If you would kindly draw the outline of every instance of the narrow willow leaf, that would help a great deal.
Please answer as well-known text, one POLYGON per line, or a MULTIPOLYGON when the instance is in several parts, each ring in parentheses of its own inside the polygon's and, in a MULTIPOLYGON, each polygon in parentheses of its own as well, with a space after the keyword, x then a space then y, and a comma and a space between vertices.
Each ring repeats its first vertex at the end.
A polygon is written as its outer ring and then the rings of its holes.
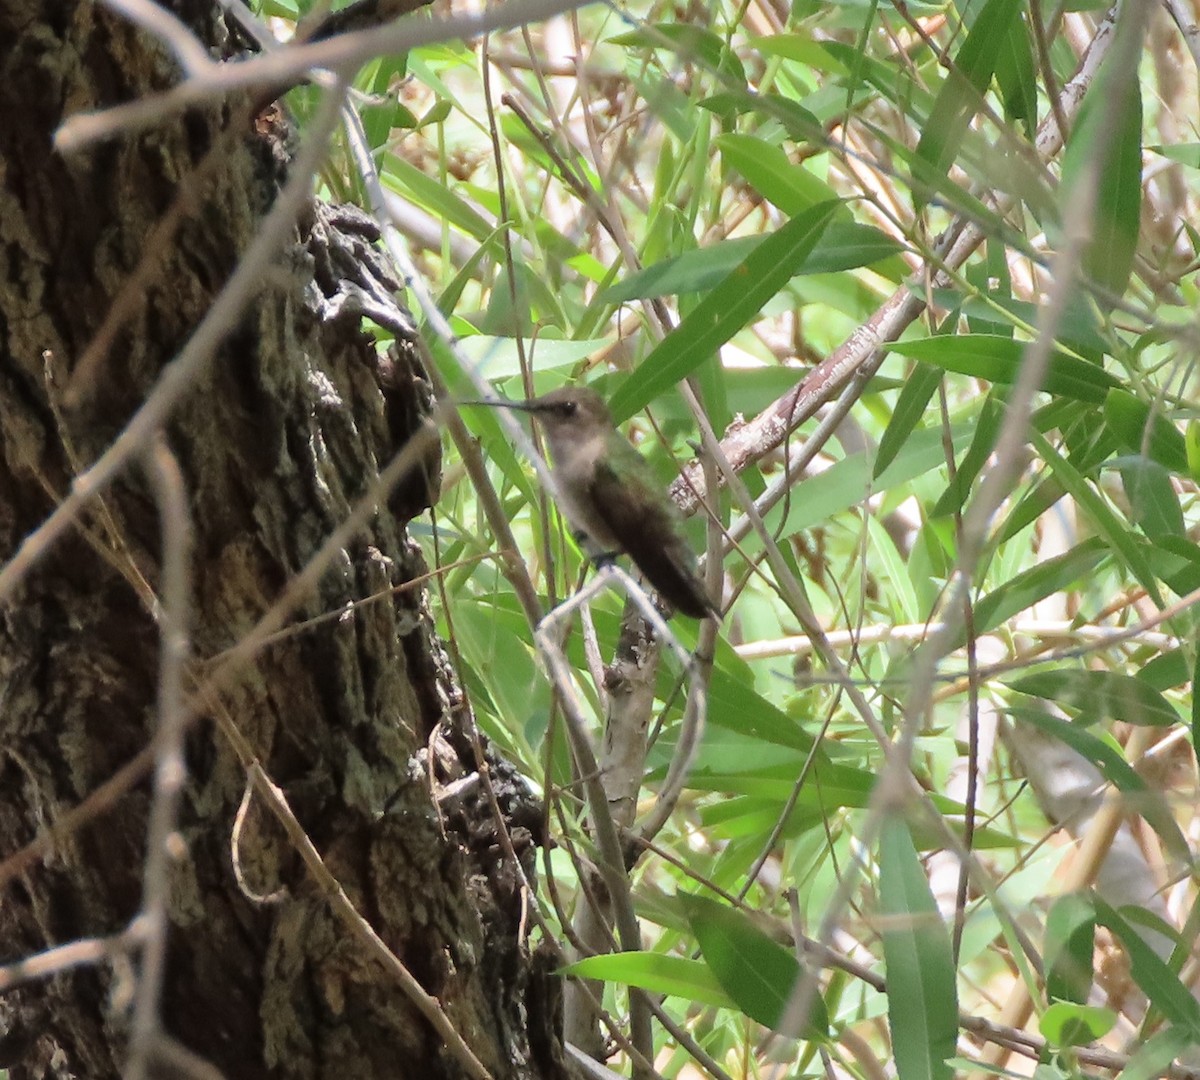
MULTIPOLYGON (((984 262, 968 266, 966 272, 967 280, 983 295, 965 298, 961 311, 967 318, 969 331, 974 334, 988 334, 1009 337, 1014 335, 1014 319, 1005 317, 1014 302, 1011 293, 1011 276, 1003 243, 989 239, 985 245, 984 262)), ((955 290, 947 288, 946 293, 955 296, 955 290)))
MULTIPOLYGON (((888 345, 891 350, 905 356, 937 364, 949 370, 1010 386, 1019 376, 1027 343, 998 335, 969 334, 898 342, 888 345)), ((1052 353, 1042 387, 1047 392, 1090 402, 1102 403, 1109 388, 1119 387, 1121 383, 1099 366, 1056 350, 1052 353)))
POLYGON ((970 120, 977 110, 990 83, 1001 52, 1008 43, 1008 30, 1021 8, 1021 0, 987 0, 954 58, 954 66, 942 84, 933 109, 923 128, 916 153, 936 169, 947 169, 954 158, 970 120))
POLYGON ((1151 547, 1151 556, 1160 579, 1179 596, 1185 596, 1200 588, 1200 546, 1185 538, 1175 535, 1166 535, 1156 538, 1151 547))
POLYGON ((1151 539, 1173 536, 1183 538, 1185 534, 1183 511, 1169 472, 1159 463, 1132 456, 1118 462, 1124 490, 1129 500, 1131 520, 1151 539))
MULTIPOLYGON (((766 1027, 774 1028, 779 1024, 797 982, 805 973, 795 956, 754 926, 743 913, 698 896, 681 894, 680 898, 705 960, 723 989, 747 1016, 766 1027)), ((819 993, 813 993, 805 1037, 823 1039, 828 1033, 828 1015, 819 993)))
POLYGON ((1193 1043, 1200 1042, 1200 1005, 1172 970, 1146 943, 1142 936, 1114 909, 1099 897, 1095 897, 1097 922, 1106 927, 1120 940, 1131 961, 1131 973, 1133 980, 1162 1014, 1172 1023, 1187 1033, 1193 1043))
MULTIPOLYGON (((1193 742, 1193 747, 1200 747, 1200 695, 1193 689, 1191 717, 1191 723, 1193 742)), ((1200 653, 1198 653, 1193 672, 1193 688, 1200 685, 1196 680, 1200 678, 1200 653)))
POLYGON ((1093 537, 1062 555, 1046 560, 998 587, 979 601, 975 607, 975 624, 978 634, 989 631, 1053 593, 1066 590, 1086 575, 1092 573, 1108 555, 1108 550, 1100 539, 1093 537))
POLYGON ((1137 244, 1141 212, 1142 101, 1136 69, 1117 69, 1110 58, 1087 92, 1064 151, 1061 187, 1061 212, 1066 218, 1070 201, 1078 199, 1080 187, 1095 169, 1098 183, 1091 230, 1082 255, 1082 267, 1093 281, 1119 295, 1125 291, 1131 272, 1137 244))
POLYGON ((751 93, 747 91, 726 91, 711 96, 699 102, 699 106, 720 115, 729 117, 750 113, 755 113, 778 120, 787 131, 790 138, 797 142, 820 141, 824 135, 824 129, 816 116, 797 102, 777 94, 767 93, 751 93))
POLYGON ((1005 117, 1010 120, 1022 120, 1027 122, 1037 119, 1037 88, 1032 48, 1027 29, 1018 13, 1009 26, 1004 44, 997 59, 995 77, 1004 105, 1005 117))
POLYGON ((955 1053, 957 1034, 957 1002, 954 966, 949 936, 941 919, 906 823, 896 815, 885 821, 880 840, 879 905, 884 918, 881 930, 886 968, 889 1024, 896 1067, 900 1080, 952 1080, 954 1073, 948 1061, 955 1053))
MULTIPOLYGON (((727 240, 662 261, 628 276, 603 292, 601 298, 605 303, 618 304, 633 300, 704 291, 715 286, 767 238, 756 236, 727 240)), ((810 254, 796 270, 796 275, 837 272, 874 264, 898 254, 902 249, 901 245, 878 229, 857 223, 832 221, 810 254)))
POLYGON ((935 366, 918 362, 906 380, 899 396, 888 425, 881 438, 873 469, 872 478, 877 480, 894 460, 912 432, 924 417, 926 407, 944 376, 943 370, 935 366))
POLYGON ((559 974, 635 986, 655 993, 668 994, 720 1008, 735 1008, 735 1003, 723 990, 707 964, 701 961, 649 952, 619 952, 589 957, 560 969, 559 974))
POLYGON ((443 219, 479 241, 487 241, 495 228, 467 203, 434 177, 427 174, 396 155, 388 154, 382 177, 385 185, 405 196, 410 197, 438 218, 443 219))
POLYGON ((1170 420, 1124 389, 1114 388, 1108 391, 1104 399, 1104 421, 1123 447, 1132 453, 1139 454, 1146 453, 1153 460, 1172 472, 1181 475, 1188 474, 1188 451, 1184 437, 1170 420))
POLYGON ((792 162, 783 149, 754 136, 730 133, 719 136, 714 142, 724 162, 741 173, 758 192, 786 214, 796 214, 818 203, 831 201, 837 198, 835 191, 802 166, 792 162))
POLYGON ((1089 725, 1107 719, 1143 726, 1166 727, 1179 723, 1180 715, 1157 690, 1136 677, 1108 671, 1094 671, 1075 668, 1037 672, 1006 681, 1009 688, 1021 693, 1050 700, 1061 707, 1078 713, 1080 721, 1089 725))
POLYGON ((1200 481, 1200 421, 1194 420, 1189 421, 1185 435, 1185 444, 1188 475, 1194 480, 1200 481))
POLYGON ((1095 910, 1086 894, 1070 893, 1057 898, 1052 905, 1046 919, 1045 938, 1046 994, 1049 999, 1084 1004, 1093 981, 1093 957, 1095 930, 1095 910))
POLYGON ((607 39, 613 44, 665 49, 673 52, 685 61, 699 63, 711 71, 723 74, 741 84, 746 83, 746 74, 742 63, 723 38, 706 28, 692 23, 664 22, 644 25, 637 29, 607 39))
POLYGON ((1147 592, 1151 600, 1161 609, 1164 605, 1157 576, 1147 557, 1147 544, 1113 512, 1109 503, 1073 464, 1058 452, 1048 440, 1035 430, 1030 430, 1029 437, 1031 444, 1051 469, 1055 477, 1086 512, 1099 533, 1106 538, 1147 592))
POLYGON ((1194 1048, 1193 1040, 1186 1031, 1176 1028, 1171 1028, 1153 1035, 1131 1054, 1128 1062, 1120 1074, 1120 1080, 1158 1080, 1167 1074, 1168 1067, 1185 1052, 1194 1048))
POLYGON ((610 399, 609 405, 614 418, 622 421, 691 373, 759 313, 763 305, 782 289, 815 247, 840 202, 824 202, 797 215, 748 254, 742 262, 686 316, 676 329, 658 344, 610 399))
POLYGON ((986 464, 993 451, 1004 416, 1005 393, 994 387, 984 401, 979 412, 975 436, 968 450, 956 467, 955 475, 931 512, 931 517, 952 516, 963 507, 975 480, 986 464))
POLYGON ((1191 678, 1192 674, 1188 661, 1187 655, 1183 649, 1175 648, 1159 654, 1149 661, 1138 674, 1138 677, 1160 691, 1184 686, 1191 678))

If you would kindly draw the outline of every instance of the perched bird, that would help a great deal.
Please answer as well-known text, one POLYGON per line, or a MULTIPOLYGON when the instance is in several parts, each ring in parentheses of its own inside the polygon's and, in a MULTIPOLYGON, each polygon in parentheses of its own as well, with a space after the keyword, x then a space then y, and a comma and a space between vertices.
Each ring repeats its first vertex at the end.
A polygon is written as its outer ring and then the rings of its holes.
POLYGON ((647 463, 615 426, 604 399, 588 387, 565 387, 526 401, 479 401, 466 403, 512 408, 529 413, 538 421, 550 446, 552 473, 559 487, 561 508, 583 549, 599 564, 626 552, 645 578, 670 606, 695 619, 718 614, 697 572, 695 555, 683 536, 681 515, 673 502, 658 485, 647 463))

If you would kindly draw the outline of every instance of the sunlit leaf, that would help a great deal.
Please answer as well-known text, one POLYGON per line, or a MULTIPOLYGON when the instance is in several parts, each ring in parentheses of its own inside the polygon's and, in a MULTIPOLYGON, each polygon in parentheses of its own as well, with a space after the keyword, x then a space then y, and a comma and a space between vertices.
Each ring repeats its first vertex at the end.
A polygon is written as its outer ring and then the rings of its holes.
MULTIPOLYGON (((624 303, 632 300, 703 291, 716 285, 768 238, 755 236, 723 241, 650 266, 627 277, 603 292, 601 299, 609 303, 624 303)), ((900 245, 880 231, 871 227, 850 222, 831 221, 811 253, 795 270, 795 275, 837 272, 881 262, 902 250, 900 245)))
POLYGON ((562 968, 559 974, 635 986, 656 993, 673 995, 721 1008, 737 1007, 730 996, 724 992, 709 967, 702 961, 648 952, 619 952, 588 957, 562 968))
POLYGON ((1065 1047, 1086 1045, 1103 1037, 1117 1024, 1118 1016, 1113 1010, 1069 1002, 1055 1002, 1043 1013, 1039 1023, 1039 1031, 1053 1046, 1065 1047))
POLYGON ((1104 397, 1104 417, 1106 423, 1120 442, 1128 451, 1138 454, 1146 453, 1152 459, 1168 470, 1177 474, 1188 473, 1188 453, 1184 436, 1159 410, 1154 409, 1123 389, 1113 388, 1104 397))

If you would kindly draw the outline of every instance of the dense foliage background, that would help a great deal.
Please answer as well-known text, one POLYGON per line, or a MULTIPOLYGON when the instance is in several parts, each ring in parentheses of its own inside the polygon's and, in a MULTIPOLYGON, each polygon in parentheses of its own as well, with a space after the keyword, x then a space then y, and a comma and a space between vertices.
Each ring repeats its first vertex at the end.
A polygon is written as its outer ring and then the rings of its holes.
MULTIPOLYGON (((478 46, 442 45, 368 67, 357 85, 398 99, 364 110, 387 189, 441 224, 419 263, 477 370, 509 397, 579 379, 600 388, 666 482, 693 461, 699 423, 711 424, 738 476, 707 501, 723 532, 709 552, 722 566, 727 612, 715 651, 706 732, 677 813, 632 874, 645 951, 584 966, 610 980, 607 1003, 621 1016, 624 982, 667 993, 662 1006, 697 1046, 657 1034, 657 1062, 668 1076, 691 1059, 734 1076, 765 1070, 941 1076, 988 1065, 1066 1075, 1102 1065, 1150 1076, 1200 1036, 1200 1015, 1184 960, 1194 952, 1195 763, 1190 736, 1196 575, 1195 310, 1196 59, 1183 7, 1024 4, 1008 0, 940 5, 750 3, 591 7, 478 46), (828 945, 838 956, 820 977, 820 1040, 764 1040, 788 1000, 797 967, 817 964, 828 945), (1037 1033, 1015 1055, 982 1021, 1037 1033)), ((437 514, 443 624, 484 727, 546 792, 559 839, 540 896, 547 919, 569 922, 588 845, 550 686, 538 670, 526 620, 499 564, 476 486, 451 470, 437 514)), ((571 593, 582 562, 490 415, 467 414, 531 577, 549 598, 571 593)), ((666 664, 653 717, 643 813, 670 758, 682 704, 666 664)), ((591 605, 600 658, 613 655, 621 600, 610 593, 591 605)), ((601 723, 603 692, 580 673, 578 688, 601 723)), ((690 647, 695 626, 677 618, 672 627, 690 647)))
MULTIPOLYGON (((545 802, 544 819, 525 834, 522 889, 521 929, 566 976, 565 1032, 571 1045, 635 1076, 777 1076, 1200 1075, 1196 950, 1195 600, 1200 597, 1200 413, 1196 401, 1200 41, 1186 0, 1125 2, 781 3, 527 5, 537 21, 463 40, 474 12, 455 2, 407 15, 421 43, 365 60, 379 4, 343 23, 288 0, 265 0, 243 23, 248 57, 273 38, 348 44, 351 120, 332 134, 317 182, 322 199, 358 203, 380 223, 382 252, 416 316, 447 446, 433 514, 410 525, 432 570, 428 591, 450 666, 482 732, 545 802), (539 618, 576 590, 588 567, 533 467, 516 416, 454 403, 492 393, 519 399, 576 381, 592 385, 689 517, 689 535, 723 601, 721 626, 675 617, 670 629, 697 664, 655 647, 619 589, 601 590, 575 619, 557 669, 534 634, 539 618)), ((319 76, 285 95, 299 140, 331 127, 329 83, 319 76)), ((398 329, 365 300, 359 306, 382 354, 398 329)), ((486 9, 499 26, 526 9, 512 3, 486 9)))

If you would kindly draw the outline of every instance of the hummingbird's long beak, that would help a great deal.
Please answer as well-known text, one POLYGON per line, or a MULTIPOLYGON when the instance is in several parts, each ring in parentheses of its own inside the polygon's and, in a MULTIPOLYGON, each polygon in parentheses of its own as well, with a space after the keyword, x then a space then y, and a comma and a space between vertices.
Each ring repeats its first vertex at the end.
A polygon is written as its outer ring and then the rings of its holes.
POLYGON ((499 407, 534 413, 544 411, 546 407, 542 402, 535 400, 519 400, 497 399, 492 400, 470 399, 457 402, 459 406, 481 406, 493 408, 499 407))

